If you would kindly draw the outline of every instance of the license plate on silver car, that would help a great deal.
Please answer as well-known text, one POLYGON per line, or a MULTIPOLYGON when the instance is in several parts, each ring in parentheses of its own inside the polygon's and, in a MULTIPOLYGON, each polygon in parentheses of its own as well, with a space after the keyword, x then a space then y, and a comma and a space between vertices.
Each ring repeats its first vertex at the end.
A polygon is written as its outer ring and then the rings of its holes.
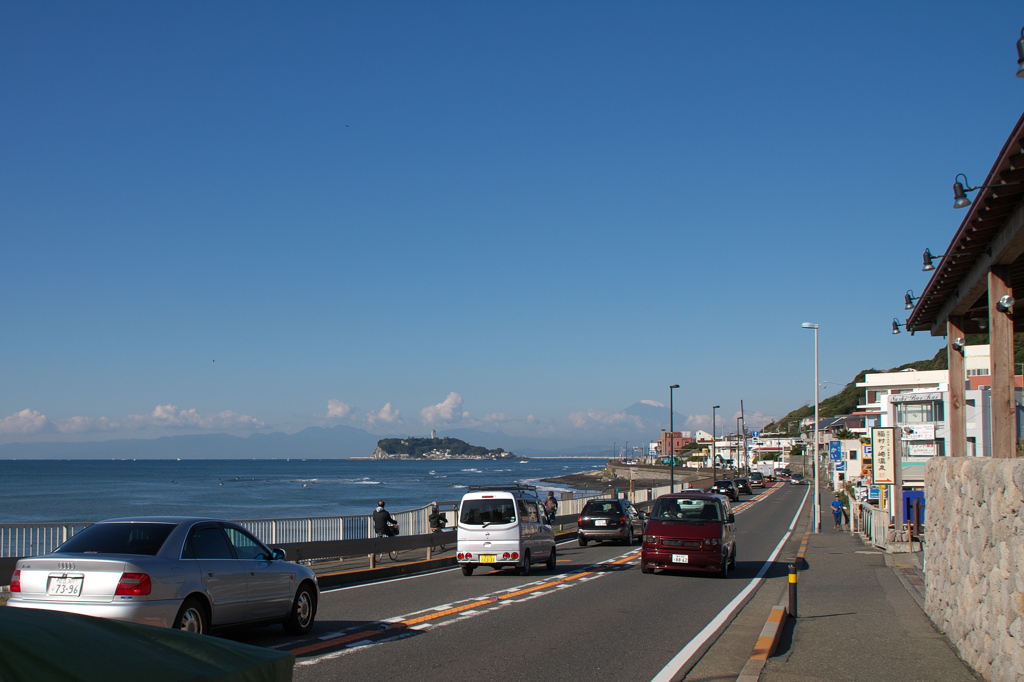
POLYGON ((52 576, 48 578, 47 587, 47 595, 52 596, 72 596, 76 597, 81 595, 83 580, 82 576, 73 577, 65 576, 52 576))

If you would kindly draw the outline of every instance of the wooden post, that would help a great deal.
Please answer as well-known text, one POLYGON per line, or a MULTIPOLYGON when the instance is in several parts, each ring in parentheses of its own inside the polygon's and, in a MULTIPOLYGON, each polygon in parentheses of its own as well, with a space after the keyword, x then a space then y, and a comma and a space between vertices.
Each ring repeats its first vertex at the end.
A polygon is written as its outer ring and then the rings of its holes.
POLYGON ((997 303, 1003 295, 1012 295, 1010 284, 1010 267, 1006 265, 992 265, 988 277, 990 337, 990 357, 992 381, 992 457, 1010 458, 1016 455, 1016 415, 1014 396, 1014 351, 1012 309, 1004 313, 997 309, 997 303))
POLYGON ((950 316, 947 322, 947 347, 949 374, 949 413, 946 417, 948 428, 948 456, 966 456, 966 449, 965 378, 963 348, 959 351, 954 350, 952 346, 954 340, 958 338, 964 338, 962 317, 957 316, 950 316))

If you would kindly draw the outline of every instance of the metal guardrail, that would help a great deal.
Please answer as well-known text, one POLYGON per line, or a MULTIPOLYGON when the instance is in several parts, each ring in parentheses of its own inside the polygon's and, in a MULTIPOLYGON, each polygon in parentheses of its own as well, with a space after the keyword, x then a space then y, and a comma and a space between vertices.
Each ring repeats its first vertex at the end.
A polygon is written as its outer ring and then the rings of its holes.
POLYGON ((887 510, 880 509, 865 502, 858 502, 857 506, 862 520, 860 531, 875 547, 886 548, 890 521, 890 516, 887 510))
MULTIPOLYGON (((383 549, 421 549, 454 542, 451 531, 456 526, 458 501, 437 501, 422 507, 393 513, 399 523, 402 535, 381 540, 375 537, 372 519, 369 515, 267 519, 243 519, 236 522, 251 531, 268 545, 285 548, 290 558, 300 561, 313 561, 377 553, 383 549), (428 516, 434 503, 447 515, 449 533, 431 533, 428 516)), ((0 524, 0 575, 7 578, 17 558, 47 554, 92 522, 21 524, 0 524)), ((556 526, 572 523, 589 500, 608 498, 613 494, 570 495, 569 499, 560 499, 556 526)), ((669 485, 660 487, 636 489, 631 495, 624 495, 637 504, 649 502, 669 492, 669 485)))

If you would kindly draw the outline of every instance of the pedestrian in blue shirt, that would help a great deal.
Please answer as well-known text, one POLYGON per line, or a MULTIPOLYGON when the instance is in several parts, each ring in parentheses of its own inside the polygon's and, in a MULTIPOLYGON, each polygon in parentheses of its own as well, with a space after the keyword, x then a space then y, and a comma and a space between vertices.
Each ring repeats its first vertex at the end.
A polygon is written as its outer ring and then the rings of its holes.
POLYGON ((842 530, 843 514, 843 504, 838 494, 836 494, 834 499, 831 504, 833 512, 835 530, 842 530))

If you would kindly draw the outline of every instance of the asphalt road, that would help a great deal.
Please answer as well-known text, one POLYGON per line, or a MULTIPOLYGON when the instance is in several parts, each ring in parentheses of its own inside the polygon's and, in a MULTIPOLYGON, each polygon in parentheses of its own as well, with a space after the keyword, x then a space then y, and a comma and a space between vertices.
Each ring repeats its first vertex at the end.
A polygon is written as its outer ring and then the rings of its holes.
MULTIPOLYGON (((737 565, 726 580, 703 574, 670 573, 642 574, 638 566, 639 546, 596 544, 581 549, 575 542, 559 545, 557 570, 535 567, 530 577, 479 569, 470 577, 456 569, 323 592, 314 631, 302 639, 288 638, 276 627, 231 635, 242 642, 292 651, 296 656, 295 681, 416 679, 423 682, 507 678, 574 680, 668 680, 694 663, 702 651, 698 643, 730 619, 722 613, 736 607, 736 597, 745 593, 786 534, 810 488, 804 486, 781 485, 736 503, 737 565)), ((772 576, 787 572, 779 563, 770 568, 772 576)))

